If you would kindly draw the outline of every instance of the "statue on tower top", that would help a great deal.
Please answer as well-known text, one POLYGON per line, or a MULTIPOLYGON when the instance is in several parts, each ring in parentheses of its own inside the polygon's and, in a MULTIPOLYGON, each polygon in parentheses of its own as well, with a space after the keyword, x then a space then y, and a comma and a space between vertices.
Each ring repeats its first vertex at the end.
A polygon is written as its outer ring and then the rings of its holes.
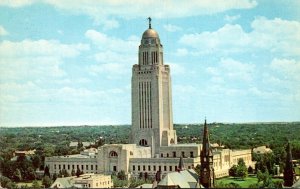
POLYGON ((148 17, 149 23, 149 29, 153 29, 151 27, 151 19, 152 21, 151 17, 148 17))

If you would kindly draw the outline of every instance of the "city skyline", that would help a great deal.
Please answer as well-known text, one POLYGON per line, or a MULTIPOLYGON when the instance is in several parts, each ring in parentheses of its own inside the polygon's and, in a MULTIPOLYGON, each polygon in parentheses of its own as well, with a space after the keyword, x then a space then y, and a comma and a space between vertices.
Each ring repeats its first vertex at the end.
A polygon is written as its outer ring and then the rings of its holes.
POLYGON ((29 1, 0 1, 0 126, 86 125, 131 124, 131 66, 138 63, 138 48, 142 34, 148 27, 147 17, 152 17, 152 28, 157 31, 164 49, 164 62, 170 66, 172 80, 173 108, 173 123, 203 123, 205 115, 209 122, 247 122, 278 121, 299 121, 300 113, 300 35, 300 13, 296 12, 300 4, 296 1, 192 1, 188 4, 180 1, 101 1, 75 2, 61 1, 29 1))

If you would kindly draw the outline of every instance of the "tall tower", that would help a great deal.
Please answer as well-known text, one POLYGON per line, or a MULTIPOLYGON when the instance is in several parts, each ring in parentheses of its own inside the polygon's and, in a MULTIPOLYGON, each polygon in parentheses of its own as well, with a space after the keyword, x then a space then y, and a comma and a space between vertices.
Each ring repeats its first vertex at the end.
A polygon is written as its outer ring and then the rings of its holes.
POLYGON ((204 126, 203 137, 202 148, 200 156, 201 160, 200 171, 200 183, 206 188, 213 188, 214 186, 214 176, 213 159, 213 155, 212 150, 210 145, 208 129, 206 121, 206 118, 205 121, 204 126))
POLYGON ((292 160, 292 156, 291 149, 289 141, 286 148, 287 158, 286 156, 286 161, 284 171, 284 186, 291 187, 293 185, 295 178, 295 172, 293 166, 292 160))
POLYGON ((163 60, 163 48, 158 34, 151 26, 151 18, 149 18, 149 28, 143 33, 140 46, 139 45, 138 64, 133 65, 132 72, 132 117, 131 138, 131 142, 143 146, 152 146, 152 157, 159 153, 159 147, 177 143, 177 139, 176 132, 173 128, 172 113, 172 99, 171 86, 170 69, 168 65, 164 65, 163 60))

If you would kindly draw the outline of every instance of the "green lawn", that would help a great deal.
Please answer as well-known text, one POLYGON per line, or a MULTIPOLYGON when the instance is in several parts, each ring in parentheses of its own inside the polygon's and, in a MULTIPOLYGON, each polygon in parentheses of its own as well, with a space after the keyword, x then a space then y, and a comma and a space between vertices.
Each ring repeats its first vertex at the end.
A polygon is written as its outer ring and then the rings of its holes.
MULTIPOLYGON (((32 182, 34 181, 30 182, 16 182, 17 186, 20 188, 22 186, 28 185, 26 186, 28 187, 32 187, 32 182)), ((42 184, 42 181, 41 180, 37 180, 37 181, 41 187, 42 184)))
POLYGON ((248 177, 243 180, 239 178, 229 177, 219 179, 218 178, 216 182, 218 183, 221 182, 225 184, 231 183, 235 183, 239 185, 241 186, 239 187, 245 188, 249 188, 249 185, 257 183, 257 178, 255 177, 249 177, 251 176, 248 177))
MULTIPOLYGON (((250 188, 248 187, 252 184, 256 184, 257 183, 257 179, 256 176, 249 176, 243 180, 239 178, 230 177, 220 178, 222 179, 217 179, 216 182, 219 183, 221 182, 225 184, 234 183, 238 184, 240 187, 245 188, 250 188)), ((272 179, 273 181, 274 182, 278 180, 283 180, 281 179, 272 179)))

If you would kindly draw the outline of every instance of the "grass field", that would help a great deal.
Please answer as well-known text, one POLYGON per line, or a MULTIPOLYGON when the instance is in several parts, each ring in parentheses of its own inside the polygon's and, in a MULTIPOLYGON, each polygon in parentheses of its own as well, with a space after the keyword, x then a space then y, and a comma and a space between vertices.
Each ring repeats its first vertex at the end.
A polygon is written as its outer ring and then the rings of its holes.
MULTIPOLYGON (((229 177, 219 179, 218 178, 216 182, 218 183, 222 182, 224 184, 235 183, 239 185, 240 187, 245 188, 250 188, 248 187, 252 184, 256 184, 257 183, 257 179, 256 176, 249 176, 243 180, 239 178, 229 177)), ((280 180, 282 179, 272 179, 273 181, 280 180)))
MULTIPOLYGON (((16 183, 19 188, 22 186, 26 186, 27 184, 27 187, 32 187, 32 182, 18 182, 16 183)), ((42 181, 41 180, 37 180, 37 181, 41 187, 42 184, 42 181)))
POLYGON ((222 178, 217 180, 216 182, 218 183, 222 182, 224 184, 235 183, 239 185, 240 185, 240 187, 244 188, 248 188, 249 186, 249 185, 257 183, 257 178, 255 177, 248 177, 243 180, 239 178, 229 177, 225 177, 227 178, 222 178))

